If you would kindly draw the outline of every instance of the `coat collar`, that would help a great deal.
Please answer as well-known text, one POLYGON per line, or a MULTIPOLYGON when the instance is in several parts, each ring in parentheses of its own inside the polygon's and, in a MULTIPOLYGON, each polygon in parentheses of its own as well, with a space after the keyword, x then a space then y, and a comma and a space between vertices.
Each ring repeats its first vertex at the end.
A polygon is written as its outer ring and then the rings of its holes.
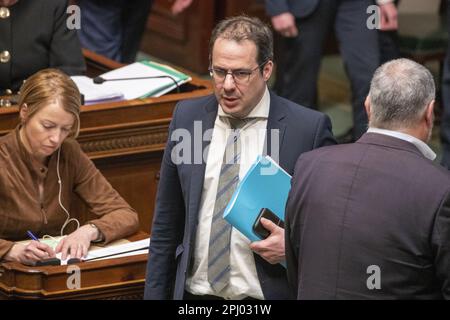
MULTIPOLYGON (((190 181, 190 194, 192 195, 190 198, 189 207, 190 216, 188 217, 189 221, 190 234, 195 235, 194 231, 196 226, 198 223, 198 218, 205 173, 207 154, 205 154, 202 159, 201 163, 192 165, 190 181)), ((218 103, 214 95, 211 95, 203 107, 203 112, 199 120, 202 122, 202 137, 204 137, 205 130, 206 131, 214 128, 215 119, 216 119, 218 111, 218 103)), ((202 156, 204 150, 209 147, 212 136, 207 140, 202 140, 202 156)))
POLYGON ((17 158, 14 161, 23 162, 30 172, 37 177, 40 176, 47 171, 47 167, 43 165, 38 163, 31 155, 27 150, 20 137, 20 133, 21 125, 18 125, 13 132, 13 137, 12 141, 14 149, 19 151, 13 156, 17 158))
POLYGON ((377 133, 373 133, 369 132, 364 134, 356 143, 367 144, 377 145, 411 152, 425 158, 423 154, 418 150, 416 146, 411 143, 401 139, 386 135, 377 133))
MULTIPOLYGON (((285 109, 283 107, 283 103, 278 96, 270 92, 270 107, 268 120, 267 124, 266 139, 264 145, 264 149, 263 154, 271 156, 273 158, 279 158, 279 153, 282 148, 286 128, 286 124, 284 120, 286 116, 285 109), (279 143, 278 148, 278 152, 272 148, 277 143, 279 143)), ((273 159, 277 162, 279 162, 279 159, 273 159)))

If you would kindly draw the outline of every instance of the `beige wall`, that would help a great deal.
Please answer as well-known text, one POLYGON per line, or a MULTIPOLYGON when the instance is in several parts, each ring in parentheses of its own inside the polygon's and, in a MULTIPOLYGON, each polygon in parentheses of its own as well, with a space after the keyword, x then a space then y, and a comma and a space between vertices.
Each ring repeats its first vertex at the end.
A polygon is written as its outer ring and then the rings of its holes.
POLYGON ((399 13, 434 13, 438 13, 439 11, 441 0, 400 0, 398 7, 399 13))

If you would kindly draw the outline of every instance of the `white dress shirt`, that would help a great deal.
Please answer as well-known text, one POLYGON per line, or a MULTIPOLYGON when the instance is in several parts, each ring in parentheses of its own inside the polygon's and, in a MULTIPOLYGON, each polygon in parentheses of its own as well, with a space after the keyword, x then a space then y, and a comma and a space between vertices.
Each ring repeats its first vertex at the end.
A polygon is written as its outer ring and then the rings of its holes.
MULTIPOLYGON (((197 229, 192 273, 187 275, 186 290, 195 295, 216 295, 208 282, 208 252, 211 224, 217 191, 221 167, 227 139, 231 131, 227 117, 220 104, 215 122, 207 159, 199 215, 199 224, 197 229)), ((219 294, 226 299, 241 299, 248 296, 258 299, 264 299, 257 273, 253 253, 249 247, 250 241, 233 227, 231 235, 230 256, 230 284, 219 294)), ((241 141, 241 158, 239 174, 241 181, 250 167, 256 160, 258 155, 262 155, 264 144, 270 105, 270 95, 267 87, 264 94, 260 101, 247 117, 257 117, 257 121, 243 128, 240 133, 241 141)))
POLYGON ((436 157, 436 155, 433 151, 426 143, 415 137, 401 132, 390 130, 376 128, 370 127, 367 132, 382 134, 394 137, 408 142, 413 144, 425 157, 433 161, 436 157))

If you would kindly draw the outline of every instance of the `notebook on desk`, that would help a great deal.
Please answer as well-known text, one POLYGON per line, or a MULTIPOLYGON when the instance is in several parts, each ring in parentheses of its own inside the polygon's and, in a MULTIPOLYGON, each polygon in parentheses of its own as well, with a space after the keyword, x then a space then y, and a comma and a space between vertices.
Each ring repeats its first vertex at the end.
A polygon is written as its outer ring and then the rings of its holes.
MULTIPOLYGON (((104 246, 99 246, 91 243, 87 256, 82 261, 89 261, 116 258, 121 257, 142 254, 148 253, 148 248, 150 241, 150 237, 145 239, 131 242, 126 239, 120 239, 112 242, 104 246)), ((61 239, 66 236, 60 236, 39 238, 39 242, 47 244, 54 250, 61 239)), ((61 259, 61 265, 66 265, 71 256, 62 261, 61 258, 61 253, 58 253, 55 258, 61 259)), ((25 240, 23 241, 18 241, 15 243, 26 245, 32 240, 25 240)))
POLYGON ((72 80, 74 81, 84 98, 84 104, 86 105, 108 101, 119 101, 124 99, 124 94, 120 91, 116 91, 112 90, 106 86, 103 86, 103 84, 97 84, 93 83, 93 79, 85 76, 71 76, 72 80))

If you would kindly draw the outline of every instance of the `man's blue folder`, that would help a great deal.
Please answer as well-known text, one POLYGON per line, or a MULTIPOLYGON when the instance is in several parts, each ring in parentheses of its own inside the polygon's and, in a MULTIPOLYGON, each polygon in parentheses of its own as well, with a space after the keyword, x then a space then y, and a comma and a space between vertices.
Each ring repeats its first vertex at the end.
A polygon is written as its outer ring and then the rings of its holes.
POLYGON ((278 165, 273 159, 268 156, 259 156, 257 160, 248 171, 243 179, 238 185, 232 197, 223 214, 223 218, 252 241, 262 240, 253 232, 253 225, 262 207, 267 208, 274 212, 277 216, 284 220, 285 208, 289 191, 291 187, 291 176, 278 165))

